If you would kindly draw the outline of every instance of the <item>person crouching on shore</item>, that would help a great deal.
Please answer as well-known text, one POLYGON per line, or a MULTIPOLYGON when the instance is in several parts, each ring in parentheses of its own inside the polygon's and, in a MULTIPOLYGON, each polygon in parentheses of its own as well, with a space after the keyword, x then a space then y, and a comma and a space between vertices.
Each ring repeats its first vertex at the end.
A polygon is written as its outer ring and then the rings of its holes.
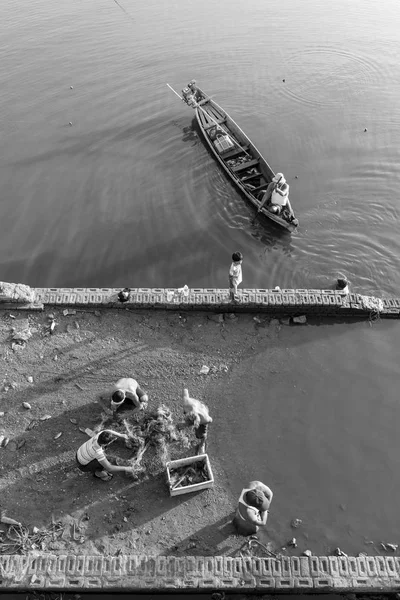
POLYGON ((103 430, 89 439, 89 440, 80 446, 76 454, 76 460, 78 468, 83 472, 91 472, 96 477, 104 481, 109 481, 115 472, 131 472, 131 467, 125 466, 120 466, 112 465, 107 459, 105 455, 104 448, 108 446, 115 438, 120 438, 128 441, 128 436, 125 434, 121 434, 111 430, 103 430))
POLYGON ((239 534, 247 536, 257 533, 260 526, 265 526, 267 522, 269 510, 273 495, 272 491, 260 481, 253 481, 249 483, 248 487, 243 489, 239 499, 235 517, 233 522, 239 534))
POLYGON ((133 411, 133 413, 146 409, 148 404, 148 396, 139 386, 138 382, 132 378, 122 378, 115 383, 111 392, 111 402, 110 406, 113 414, 127 410, 133 411))

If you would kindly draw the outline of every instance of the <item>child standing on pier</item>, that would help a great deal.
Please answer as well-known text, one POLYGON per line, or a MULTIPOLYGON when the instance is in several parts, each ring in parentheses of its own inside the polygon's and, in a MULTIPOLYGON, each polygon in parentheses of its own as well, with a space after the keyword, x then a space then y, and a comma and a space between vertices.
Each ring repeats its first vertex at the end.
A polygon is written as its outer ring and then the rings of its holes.
POLYGON ((238 301, 237 289, 242 281, 242 266, 243 256, 241 252, 234 252, 232 255, 232 263, 230 267, 229 274, 229 282, 230 296, 231 300, 238 301))

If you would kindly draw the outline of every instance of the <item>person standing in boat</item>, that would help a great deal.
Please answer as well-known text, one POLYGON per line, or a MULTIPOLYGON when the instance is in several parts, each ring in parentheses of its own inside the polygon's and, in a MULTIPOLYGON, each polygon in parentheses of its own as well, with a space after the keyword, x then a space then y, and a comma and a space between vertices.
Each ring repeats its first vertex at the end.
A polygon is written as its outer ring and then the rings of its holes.
POLYGON ((189 106, 193 106, 196 102, 197 91, 196 82, 195 80, 191 80, 187 86, 187 87, 182 90, 182 97, 183 101, 187 103, 189 106))
POLYGON ((283 212, 290 219, 294 219, 294 213, 289 200, 289 186, 286 181, 284 175, 281 173, 277 173, 272 180, 263 194, 258 212, 266 205, 268 210, 278 215, 282 215, 283 212))

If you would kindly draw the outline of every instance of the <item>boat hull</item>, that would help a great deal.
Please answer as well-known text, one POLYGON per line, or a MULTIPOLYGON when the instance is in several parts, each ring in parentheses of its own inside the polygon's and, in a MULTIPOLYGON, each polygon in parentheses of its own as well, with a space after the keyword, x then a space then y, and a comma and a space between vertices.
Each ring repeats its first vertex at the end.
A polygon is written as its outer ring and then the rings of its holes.
MULTIPOLYGON (((211 152, 229 178, 252 205, 258 209, 261 203, 259 196, 262 191, 266 189, 275 174, 261 153, 226 111, 204 93, 201 89, 197 88, 196 102, 193 106, 195 110, 197 122, 205 140, 211 152), (229 135, 235 144, 231 152, 220 153, 210 135, 213 129, 218 131, 220 129, 229 135), (236 166, 231 166, 237 159, 246 161, 236 166), (258 172, 253 176, 251 170, 258 172), (256 182, 262 185, 252 185, 256 182)), ((293 223, 263 207, 260 213, 280 226, 291 232, 296 231, 297 227, 297 219, 293 223)))

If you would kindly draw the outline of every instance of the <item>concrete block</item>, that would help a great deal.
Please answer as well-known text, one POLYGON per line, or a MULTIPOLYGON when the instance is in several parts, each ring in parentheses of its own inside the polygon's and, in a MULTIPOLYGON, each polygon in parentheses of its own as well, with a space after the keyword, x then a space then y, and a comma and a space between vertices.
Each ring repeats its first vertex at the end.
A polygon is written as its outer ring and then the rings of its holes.
POLYGON ((300 561, 299 557, 290 557, 291 567, 291 574, 295 577, 297 577, 301 576, 301 572, 300 561))
POLYGON ((375 559, 378 575, 380 577, 387 577, 388 575, 386 567, 385 558, 386 557, 380 556, 376 556, 375 559))
POLYGON ((312 578, 300 577, 293 577, 294 588, 310 589, 313 588, 313 583, 314 583, 312 578))
POLYGON ((77 293, 76 301, 76 305, 78 305, 87 306, 89 301, 89 293, 77 293))
POLYGON ((399 574, 397 570, 396 565, 394 558, 395 557, 391 557, 387 556, 389 557, 384 557, 385 564, 388 577, 394 577, 399 578, 399 574))
POLYGON ((367 573, 368 577, 375 578, 379 577, 378 576, 378 571, 377 566, 375 561, 375 557, 368 556, 367 558, 366 556, 366 565, 367 573))
POLYGON ((275 296, 273 294, 269 293, 267 296, 268 300, 268 304, 272 306, 275 306, 275 296))
POLYGON ((52 589, 61 589, 65 587, 66 585, 66 580, 65 576, 50 575, 52 576, 48 576, 45 580, 45 588, 52 589))
POLYGON ((220 587, 220 584, 218 579, 213 577, 208 577, 210 578, 205 577, 204 579, 199 580, 199 588, 216 588, 220 587))
POLYGON ((84 588, 85 586, 85 578, 83 577, 66 576, 65 580, 67 588, 74 589, 84 588))
POLYGON ((281 567, 282 577, 287 578, 292 576, 291 562, 290 557, 282 557, 281 562, 281 567))
POLYGON ((62 305, 63 303, 63 293, 57 293, 56 295, 56 299, 55 301, 56 305, 62 305))
POLYGON ((93 555, 95 556, 86 556, 84 564, 84 573, 85 577, 94 578, 100 578, 102 574, 103 564, 103 556, 93 555))
POLYGON ((256 588, 259 589, 274 589, 275 587, 275 579, 272 577, 262 577, 256 579, 256 588))
POLYGON ((275 587, 278 589, 290 589, 294 587, 294 579, 292 578, 275 577, 275 587))
POLYGON ((313 579, 313 587, 319 589, 330 589, 334 587, 334 579, 328 576, 324 577, 317 577, 313 579))
POLYGON ((300 566, 301 576, 304 577, 309 577, 311 576, 310 567, 310 562, 308 557, 302 557, 299 557, 300 562, 300 566))
POLYGON ((358 565, 357 561, 355 557, 348 557, 348 563, 349 573, 351 577, 358 577, 359 575, 358 565))
POLYGON ((84 583, 83 588, 86 589, 101 589, 103 586, 103 582, 101 578, 91 577, 85 577, 84 579, 84 583))
POLYGON ((350 574, 349 569, 349 564, 348 557, 340 556, 336 558, 338 558, 339 576, 348 578, 350 574))
POLYGON ((279 560, 275 559, 271 559, 272 575, 276 578, 277 578, 281 577, 282 573, 282 568, 281 563, 279 560))

